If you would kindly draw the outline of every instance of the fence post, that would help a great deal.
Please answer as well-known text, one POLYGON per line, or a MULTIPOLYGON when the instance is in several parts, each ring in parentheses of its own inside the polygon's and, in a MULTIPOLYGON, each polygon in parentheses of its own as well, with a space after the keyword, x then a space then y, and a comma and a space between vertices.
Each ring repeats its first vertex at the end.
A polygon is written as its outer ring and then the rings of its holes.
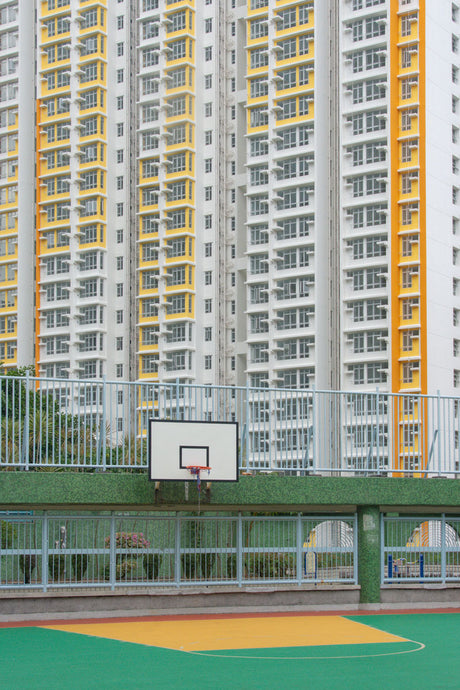
POLYGON ((98 444, 98 455, 99 463, 102 467, 103 471, 105 472, 107 468, 106 457, 106 431, 107 417, 106 406, 107 388, 106 375, 103 375, 102 380, 102 392, 101 396, 102 412, 98 444))
POLYGON ((241 587, 242 586, 243 572, 243 554, 242 531, 242 517, 241 512, 238 513, 237 530, 237 574, 238 586, 241 587))
POLYGON ((175 523, 175 574, 175 583, 178 588, 180 586, 181 578, 181 562, 180 558, 181 542, 181 524, 180 517, 176 514, 175 523))
POLYGON ((42 517, 42 581, 43 591, 46 592, 48 587, 48 555, 49 533, 49 528, 48 515, 46 511, 45 511, 42 517))
POLYGON ((303 563, 302 565, 303 546, 302 523, 302 514, 298 513, 297 517, 296 530, 296 562, 297 582, 299 586, 302 584, 302 571, 303 563))
POLYGON ((443 513, 441 517, 441 575, 443 584, 447 583, 446 582, 446 548, 447 544, 446 539, 446 515, 443 513))
POLYGON ((110 578, 110 584, 111 590, 115 590, 116 576, 116 543, 115 520, 115 516, 112 511, 110 519, 110 543, 109 556, 110 578))
MULTIPOLYGON (((355 511, 353 518, 353 576, 354 584, 358 584, 358 572, 359 574, 358 565, 358 530, 358 515, 355 511)), ((383 544, 383 539, 380 543, 383 544)))
MULTIPOLYGON (((29 470, 29 436, 30 410, 29 389, 30 373, 27 369, 25 379, 25 411, 23 431, 22 444, 22 452, 21 463, 25 465, 24 469, 27 471, 29 470)), ((23 385, 19 381, 19 386, 23 385)))
POLYGON ((246 435, 245 439, 246 453, 246 470, 249 471, 251 470, 250 466, 249 451, 249 422, 250 416, 249 393, 249 379, 247 379, 246 384, 246 405, 245 403, 246 411, 246 420, 245 418, 246 426, 246 435))
POLYGON ((176 420, 181 419, 182 415, 179 410, 179 399, 180 393, 179 380, 180 379, 176 378, 175 386, 176 398, 176 420), (180 414, 181 416, 178 415, 180 414))
POLYGON ((312 426, 313 448, 312 459, 313 471, 316 475, 317 469, 317 425, 316 421, 317 413, 316 404, 317 406, 316 393, 316 387, 314 384, 312 387, 312 426))
MULTIPOLYGON (((438 388, 437 395, 437 406, 438 424, 437 428, 440 429, 441 427, 441 405, 440 392, 438 388)), ((442 452, 441 445, 441 439, 439 435, 438 442, 438 473, 437 471, 438 476, 441 476, 442 452)))

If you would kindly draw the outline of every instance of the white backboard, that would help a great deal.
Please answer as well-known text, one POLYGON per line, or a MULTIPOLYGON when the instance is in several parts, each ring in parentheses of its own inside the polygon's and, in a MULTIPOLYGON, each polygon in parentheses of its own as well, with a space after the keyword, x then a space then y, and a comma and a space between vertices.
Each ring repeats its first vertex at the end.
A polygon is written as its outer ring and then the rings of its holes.
POLYGON ((149 479, 156 481, 189 481, 195 479, 186 468, 191 465, 209 467, 209 471, 201 471, 202 481, 226 481, 233 482, 238 481, 238 422, 205 422, 161 420, 151 419, 149 423, 149 479))

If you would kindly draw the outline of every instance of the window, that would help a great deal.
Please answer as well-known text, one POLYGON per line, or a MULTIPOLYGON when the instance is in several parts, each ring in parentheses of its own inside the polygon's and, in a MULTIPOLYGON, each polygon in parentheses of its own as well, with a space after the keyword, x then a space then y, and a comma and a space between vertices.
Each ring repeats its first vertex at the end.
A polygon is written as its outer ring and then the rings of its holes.
MULTIPOLYGON (((268 35, 268 22, 263 19, 255 19, 250 22, 250 36, 251 40, 253 40, 264 37, 268 35)), ((295 8, 294 13, 295 15, 295 8)))
POLYGON ((212 103, 205 103, 205 117, 208 117, 212 116, 212 103))
POLYGON ((205 327, 204 330, 204 341, 207 342, 211 342, 212 340, 212 327, 205 327))
POLYGON ((418 338, 418 331, 412 330, 405 330, 402 334, 402 348, 404 352, 408 352, 412 351, 414 339, 418 338))
POLYGON ((117 29, 120 30, 124 28, 124 16, 118 16, 117 19, 117 29))
POLYGON ((204 360, 204 366, 205 370, 210 370, 212 367, 212 355, 205 355, 204 360))
POLYGON ((205 61, 211 61, 212 59, 212 46, 206 46, 204 50, 205 61))
POLYGON ((207 74, 209 75, 205 75, 205 89, 211 89, 212 87, 212 74, 207 74))
POLYGON ((212 299, 208 298, 204 300, 204 312, 207 313, 212 313, 212 299))

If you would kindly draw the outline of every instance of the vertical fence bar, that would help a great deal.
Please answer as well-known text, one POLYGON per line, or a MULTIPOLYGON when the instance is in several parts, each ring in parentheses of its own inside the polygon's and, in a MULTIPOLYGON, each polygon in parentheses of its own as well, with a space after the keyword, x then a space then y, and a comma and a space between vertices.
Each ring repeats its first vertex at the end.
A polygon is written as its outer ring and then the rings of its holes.
POLYGON ((447 557, 446 550, 447 545, 446 532, 446 515, 443 513, 441 517, 441 577, 444 584, 446 583, 446 555, 447 557))
POLYGON ((385 518, 382 513, 380 516, 380 540, 381 562, 381 586, 385 581, 385 523, 385 518))
POLYGON ((241 512, 238 513, 237 528, 237 574, 238 586, 242 588, 243 572, 243 546, 242 523, 242 517, 241 512))
MULTIPOLYGON (((354 584, 358 584, 358 514, 355 512, 353 516, 353 576, 354 584)), ((383 544, 382 540, 380 544, 383 544)))
POLYGON ((49 528, 48 515, 46 511, 45 511, 42 517, 42 565, 41 563, 42 585, 43 591, 46 592, 48 587, 48 555, 49 533, 49 528))
MULTIPOLYGON (((442 439, 438 438, 438 460, 437 475, 440 476, 442 469, 442 445, 441 440, 442 439)), ((441 426, 441 403, 440 392, 438 389, 437 394, 437 414, 438 416, 437 423, 438 430, 441 426)))
POLYGON ((317 400, 316 399, 316 388, 313 384, 312 391, 312 453, 312 462, 313 472, 317 474, 317 427, 316 418, 317 414, 316 407, 317 400))
MULTIPOLYGON (((25 465, 24 469, 29 471, 29 437, 30 429, 29 431, 30 417, 30 400, 29 391, 30 373, 27 369, 25 380, 25 411, 22 444, 22 454, 21 463, 25 465)), ((22 382, 19 380, 18 384, 20 389, 22 386, 22 382)), ((19 399, 20 397, 20 390, 19 392, 19 399)))
POLYGON ((250 444, 249 421, 250 417, 249 388, 249 381, 246 382, 245 395, 246 397, 245 406, 246 424, 248 425, 246 431, 245 445, 246 457, 246 470, 251 471, 253 462, 250 462, 250 444))
POLYGON ((177 587, 181 586, 180 585, 181 579, 181 561, 180 557, 181 545, 181 522, 180 517, 176 514, 175 521, 175 530, 174 559, 174 580, 177 587))
POLYGON ((102 384, 102 393, 101 397, 102 409, 102 413, 100 427, 100 446, 101 456, 99 460, 104 472, 106 471, 106 455, 107 457, 106 448, 106 436, 107 414, 106 410, 107 400, 107 385, 106 376, 104 374, 102 384))
POLYGON ((115 589, 116 577, 116 542, 115 519, 115 515, 112 511, 110 518, 110 540, 109 557, 109 561, 110 576, 109 578, 111 591, 115 589))
POLYGON ((296 563, 297 583, 300 587, 303 579, 302 574, 302 560, 303 550, 302 517, 300 511, 297 515, 296 526, 296 563))

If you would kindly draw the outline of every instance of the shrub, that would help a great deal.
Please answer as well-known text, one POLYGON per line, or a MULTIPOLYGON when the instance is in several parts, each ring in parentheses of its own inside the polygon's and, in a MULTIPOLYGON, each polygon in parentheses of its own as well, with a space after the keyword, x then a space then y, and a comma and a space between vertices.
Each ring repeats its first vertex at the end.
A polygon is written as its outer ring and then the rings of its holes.
POLYGON ((87 570, 89 557, 88 554, 73 554, 71 557, 71 561, 72 569, 74 574, 77 579, 83 579, 85 574, 87 570))
POLYGON ((0 547, 5 549, 12 547, 14 539, 16 536, 16 530, 13 524, 9 522, 5 521, 0 521, 0 547))
MULTIPOLYGON (((128 580, 130 575, 132 571, 136 569, 138 564, 136 559, 132 559, 126 558, 116 563, 115 572, 115 578, 117 581, 124 580, 128 580)), ((104 570, 104 577, 106 581, 110 579, 110 564, 104 570)))
POLYGON ((56 554, 48 556, 48 565, 49 573, 53 580, 60 580, 64 578, 66 565, 66 559, 65 555, 61 554, 56 554))
POLYGON ((237 554, 226 554, 226 564, 227 578, 233 580, 237 579, 237 554))
MULTIPOLYGON (((115 535, 115 543, 116 549, 144 549, 150 547, 150 542, 144 537, 143 533, 125 532, 117 532, 115 535)), ((110 548, 111 537, 109 536, 105 538, 105 547, 110 548)))
POLYGON ((162 554, 157 553, 153 554, 146 554, 143 559, 143 566, 148 580, 158 579, 160 566, 162 561, 162 554))
POLYGON ((269 552, 246 554, 245 563, 249 576, 265 579, 270 579, 281 578, 287 575, 295 576, 296 557, 292 554, 269 552))
POLYGON ((36 564, 36 555, 30 554, 21 554, 19 557, 19 566, 23 574, 24 578, 24 584, 30 584, 31 577, 32 573, 35 568, 36 564))

